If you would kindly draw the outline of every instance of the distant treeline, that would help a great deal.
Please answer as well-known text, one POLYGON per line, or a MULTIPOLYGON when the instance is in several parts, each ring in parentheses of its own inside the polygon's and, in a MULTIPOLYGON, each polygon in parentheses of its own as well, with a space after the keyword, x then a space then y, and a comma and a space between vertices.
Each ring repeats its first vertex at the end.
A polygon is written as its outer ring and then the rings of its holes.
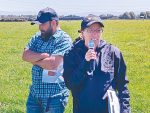
MULTIPOLYGON (((140 14, 136 15, 135 16, 134 12, 126 12, 123 14, 118 16, 114 16, 114 15, 110 14, 104 15, 106 14, 99 15, 102 20, 107 19, 113 19, 111 20, 120 19, 137 19, 141 18, 146 19, 150 19, 150 12, 148 11, 146 12, 141 12, 140 14)), ((20 16, 14 15, 0 15, 0 21, 5 22, 10 22, 14 21, 12 22, 25 21, 32 21, 36 19, 37 15, 18 15, 20 16)), ((70 15, 66 16, 62 15, 63 16, 59 16, 59 20, 81 20, 85 17, 82 17, 74 15, 70 15)))

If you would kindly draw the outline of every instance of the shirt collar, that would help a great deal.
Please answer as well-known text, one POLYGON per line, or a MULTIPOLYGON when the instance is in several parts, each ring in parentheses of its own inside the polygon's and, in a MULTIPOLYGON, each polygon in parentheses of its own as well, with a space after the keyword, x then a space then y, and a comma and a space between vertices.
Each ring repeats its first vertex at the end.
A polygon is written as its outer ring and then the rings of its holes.
POLYGON ((61 28, 59 27, 55 34, 51 37, 56 38, 60 36, 60 33, 59 33, 61 30, 61 28))

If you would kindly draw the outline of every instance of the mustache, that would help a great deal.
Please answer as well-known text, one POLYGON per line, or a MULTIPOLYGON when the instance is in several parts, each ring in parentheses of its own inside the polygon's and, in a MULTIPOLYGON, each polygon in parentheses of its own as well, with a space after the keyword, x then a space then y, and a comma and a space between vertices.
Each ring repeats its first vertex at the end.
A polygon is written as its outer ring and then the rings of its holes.
POLYGON ((42 30, 40 31, 45 33, 47 31, 42 30))

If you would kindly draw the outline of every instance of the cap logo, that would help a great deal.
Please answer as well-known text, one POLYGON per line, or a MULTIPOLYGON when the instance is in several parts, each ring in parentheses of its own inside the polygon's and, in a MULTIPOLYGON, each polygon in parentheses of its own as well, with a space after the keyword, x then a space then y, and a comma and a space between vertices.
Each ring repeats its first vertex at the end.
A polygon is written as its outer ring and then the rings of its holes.
POLYGON ((88 20, 92 20, 93 19, 94 20, 99 18, 96 17, 89 17, 88 20))
POLYGON ((91 17, 89 17, 88 20, 91 20, 91 17))

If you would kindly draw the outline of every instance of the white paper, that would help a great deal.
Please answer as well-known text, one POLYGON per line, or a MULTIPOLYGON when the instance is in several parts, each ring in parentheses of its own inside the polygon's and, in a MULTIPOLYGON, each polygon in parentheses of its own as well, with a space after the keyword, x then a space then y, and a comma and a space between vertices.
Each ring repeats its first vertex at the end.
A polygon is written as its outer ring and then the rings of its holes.
POLYGON ((49 83, 55 83, 60 82, 64 82, 64 78, 62 77, 63 71, 63 66, 62 65, 64 64, 61 64, 58 68, 57 70, 49 70, 43 69, 42 80, 42 82, 49 83), (54 72, 54 76, 52 76, 48 75, 48 71, 54 72))
POLYGON ((108 96, 109 109, 109 113, 120 113, 120 106, 118 97, 116 92, 111 90, 107 90, 108 96))

